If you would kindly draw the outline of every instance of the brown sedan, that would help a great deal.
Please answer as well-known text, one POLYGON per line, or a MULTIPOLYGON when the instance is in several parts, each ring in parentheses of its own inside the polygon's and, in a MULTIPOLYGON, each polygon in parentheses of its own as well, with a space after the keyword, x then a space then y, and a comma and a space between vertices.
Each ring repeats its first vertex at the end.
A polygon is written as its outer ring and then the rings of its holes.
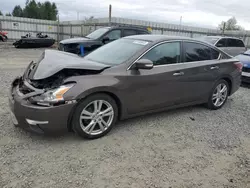
POLYGON ((40 133, 54 133, 73 130, 81 136, 87 138, 97 138, 107 134, 118 120, 158 111, 203 103, 210 109, 216 110, 223 106, 229 95, 233 94, 240 87, 242 65, 237 59, 233 59, 217 48, 206 43, 189 38, 173 37, 158 35, 141 35, 123 38, 110 43, 94 51, 83 58, 76 55, 58 51, 46 50, 38 60, 30 63, 23 75, 15 79, 12 84, 9 100, 12 118, 15 125, 40 133))

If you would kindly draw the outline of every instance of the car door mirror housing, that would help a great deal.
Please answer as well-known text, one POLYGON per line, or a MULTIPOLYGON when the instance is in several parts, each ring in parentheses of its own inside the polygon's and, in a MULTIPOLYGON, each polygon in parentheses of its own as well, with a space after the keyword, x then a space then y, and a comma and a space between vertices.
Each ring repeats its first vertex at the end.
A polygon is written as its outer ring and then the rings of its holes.
POLYGON ((109 41, 110 41, 109 37, 105 36, 102 40, 103 43, 105 43, 109 41))
POLYGON ((148 70, 153 68, 153 66, 154 66, 152 61, 147 59, 141 59, 139 60, 135 63, 133 67, 137 69, 148 69, 148 70))

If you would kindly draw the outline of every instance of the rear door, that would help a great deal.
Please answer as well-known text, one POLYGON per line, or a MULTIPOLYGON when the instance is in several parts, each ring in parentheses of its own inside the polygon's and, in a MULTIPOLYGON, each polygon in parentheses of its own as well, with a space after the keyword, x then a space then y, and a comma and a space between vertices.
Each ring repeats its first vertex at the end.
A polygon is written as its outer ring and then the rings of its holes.
POLYGON ((186 83, 183 86, 182 92, 183 92, 178 101, 179 104, 192 102, 197 101, 203 101, 207 99, 208 95, 212 88, 215 81, 219 75, 218 67, 217 64, 220 53, 211 47, 201 43, 185 41, 183 44, 183 61, 180 66, 180 71, 184 73, 183 75, 179 77, 179 82, 186 83))
POLYGON ((231 54, 230 49, 228 46, 228 42, 227 38, 222 38, 220 39, 219 39, 215 45, 217 47, 223 51, 231 55, 230 52, 231 54))
POLYGON ((244 52, 245 50, 245 46, 242 40, 238 39, 230 38, 228 38, 228 49, 230 52, 229 54, 233 56, 239 55, 240 54, 244 52))

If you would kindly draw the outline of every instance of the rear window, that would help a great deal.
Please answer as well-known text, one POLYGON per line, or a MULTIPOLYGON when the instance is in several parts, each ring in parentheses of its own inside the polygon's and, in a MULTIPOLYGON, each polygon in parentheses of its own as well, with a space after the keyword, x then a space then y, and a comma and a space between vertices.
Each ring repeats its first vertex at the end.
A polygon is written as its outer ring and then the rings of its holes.
POLYGON ((129 39, 122 38, 109 43, 97 49, 84 57, 84 58, 89 60, 98 62, 109 65, 117 65, 122 63, 126 61, 151 42, 141 40, 129 39))
POLYGON ((137 34, 135 30, 129 29, 124 29, 124 37, 128 36, 135 35, 137 34))
POLYGON ((229 37, 228 42, 228 47, 244 47, 244 45, 243 41, 242 41, 238 39, 230 39, 229 37))

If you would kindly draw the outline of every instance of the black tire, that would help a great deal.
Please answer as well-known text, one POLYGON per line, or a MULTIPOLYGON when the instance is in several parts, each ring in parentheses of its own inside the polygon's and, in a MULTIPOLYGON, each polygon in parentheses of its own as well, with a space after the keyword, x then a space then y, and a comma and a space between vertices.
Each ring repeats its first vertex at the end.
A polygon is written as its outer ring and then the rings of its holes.
POLYGON ((206 105, 207 107, 208 108, 212 110, 216 110, 221 108, 226 102, 229 95, 230 88, 228 82, 226 80, 222 79, 218 81, 217 81, 212 90, 210 93, 208 101, 206 105), (219 84, 225 84, 227 88, 226 98, 225 99, 223 103, 219 106, 215 106, 212 99, 213 95, 215 91, 215 90, 219 84))
POLYGON ((115 124, 118 118, 118 108, 116 103, 114 99, 110 96, 109 95, 100 93, 101 94, 95 94, 91 95, 84 99, 80 101, 75 110, 73 114, 72 121, 72 127, 73 131, 83 138, 92 139, 96 139, 101 137, 107 134, 112 128, 115 124), (104 131, 100 134, 96 135, 92 135, 85 133, 81 127, 80 122, 81 121, 79 121, 82 110, 89 104, 93 101, 95 101, 96 100, 103 100, 108 102, 113 108, 114 114, 112 122, 110 126, 104 131))

